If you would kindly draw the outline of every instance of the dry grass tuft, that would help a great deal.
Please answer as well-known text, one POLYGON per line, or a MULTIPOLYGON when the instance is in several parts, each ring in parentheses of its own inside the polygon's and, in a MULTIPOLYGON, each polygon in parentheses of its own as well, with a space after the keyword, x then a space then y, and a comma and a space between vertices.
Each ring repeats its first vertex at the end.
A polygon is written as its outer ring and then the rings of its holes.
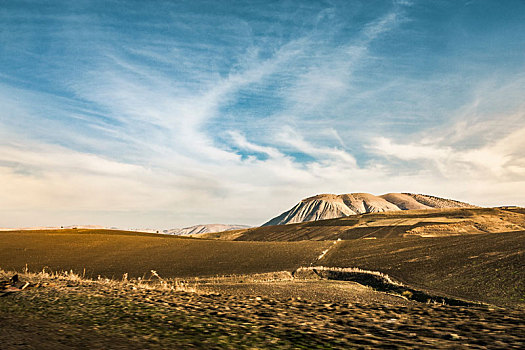
POLYGON ((328 271, 346 273, 356 273, 372 275, 379 277, 388 283, 398 286, 403 286, 400 282, 395 281, 386 274, 376 271, 366 270, 354 267, 343 268, 339 267, 312 266, 308 267, 301 267, 296 270, 295 274, 300 275, 304 272, 311 271, 328 271))
POLYGON ((17 273, 20 279, 27 281, 34 285, 42 285, 46 283, 52 283, 52 281, 73 282, 80 285, 91 285, 96 284, 114 288, 123 289, 130 288, 134 290, 152 290, 195 293, 199 292, 196 286, 185 281, 174 279, 165 280, 155 271, 151 269, 151 275, 148 279, 139 277, 135 279, 129 279, 127 273, 124 273, 121 280, 105 278, 99 276, 95 279, 85 277, 85 272, 81 274, 76 273, 72 270, 68 271, 52 271, 46 267, 41 271, 36 273, 28 271, 27 266, 22 272, 12 271, 6 271, 0 268, 0 280, 8 279, 17 273))

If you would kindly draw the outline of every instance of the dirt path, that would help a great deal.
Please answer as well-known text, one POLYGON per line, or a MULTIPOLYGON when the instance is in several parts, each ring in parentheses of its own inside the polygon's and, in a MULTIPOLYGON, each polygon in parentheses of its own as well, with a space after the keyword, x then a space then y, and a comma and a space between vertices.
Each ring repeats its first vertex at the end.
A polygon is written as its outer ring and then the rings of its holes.
POLYGON ((315 261, 310 264, 310 266, 318 264, 328 253, 334 249, 341 240, 339 239, 334 241, 333 242, 329 247, 322 251, 320 255, 317 257, 315 261))

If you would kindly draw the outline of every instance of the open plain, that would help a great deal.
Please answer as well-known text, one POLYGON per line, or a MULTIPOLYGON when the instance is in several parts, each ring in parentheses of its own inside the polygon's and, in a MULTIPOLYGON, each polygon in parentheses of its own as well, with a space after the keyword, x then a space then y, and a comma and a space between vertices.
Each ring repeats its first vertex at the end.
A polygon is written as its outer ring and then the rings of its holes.
POLYGON ((366 214, 345 218, 202 235, 198 238, 109 230, 90 230, 12 231, 0 232, 0 278, 7 287, 0 300, 0 344, 2 349, 47 349, 92 348, 109 349, 187 347, 192 348, 434 348, 522 348, 525 341, 525 277, 524 273, 525 230, 521 230, 525 217, 523 210, 467 208, 366 214), (17 271, 20 282, 6 283, 17 271))
POLYGON ((109 230, 73 230, 33 231, 20 231, 0 232, 0 268, 21 271, 27 265, 30 271, 40 271, 45 268, 54 271, 72 271, 91 277, 121 278, 123 274, 133 277, 140 277, 154 269, 163 277, 191 277, 268 272, 294 269, 312 262, 331 242, 236 242, 203 240, 167 235, 109 230))

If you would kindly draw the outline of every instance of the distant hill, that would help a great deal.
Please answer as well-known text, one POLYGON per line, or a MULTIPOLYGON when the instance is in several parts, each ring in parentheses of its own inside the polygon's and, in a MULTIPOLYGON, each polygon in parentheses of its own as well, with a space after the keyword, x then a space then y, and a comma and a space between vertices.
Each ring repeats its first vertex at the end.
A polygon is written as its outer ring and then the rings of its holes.
POLYGON ((89 229, 93 230, 102 229, 117 229, 113 227, 112 228, 96 225, 68 225, 70 226, 66 226, 56 227, 58 226, 50 227, 33 227, 11 228, 0 228, 0 231, 15 231, 13 230, 22 231, 32 231, 49 230, 70 229, 89 229))
POLYGON ((211 233, 229 231, 250 228, 252 226, 242 225, 216 224, 207 224, 205 225, 197 225, 189 227, 179 229, 163 230, 163 234, 179 235, 183 236, 186 235, 190 235, 207 233, 211 233))
POLYGON ((407 210, 434 209, 457 208, 475 208, 475 206, 454 200, 440 198, 428 195, 405 193, 391 193, 380 196, 376 196, 368 193, 352 193, 339 195, 329 194, 322 194, 307 198, 302 200, 291 209, 268 221, 263 226, 280 225, 337 218, 360 214, 407 210))

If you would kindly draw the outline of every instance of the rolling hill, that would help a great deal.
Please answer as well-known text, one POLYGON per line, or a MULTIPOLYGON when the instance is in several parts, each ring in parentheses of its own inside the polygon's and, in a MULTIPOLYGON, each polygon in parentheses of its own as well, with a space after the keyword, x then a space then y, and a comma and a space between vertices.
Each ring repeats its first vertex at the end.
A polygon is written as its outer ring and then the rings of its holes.
POLYGON ((340 241, 317 262, 318 265, 337 267, 356 266, 365 269, 383 272, 417 288, 437 292, 442 295, 447 295, 482 301, 497 305, 525 305, 525 271, 524 267, 525 255, 525 230, 514 232, 481 234, 477 235, 424 238, 416 237, 368 240, 340 241))
POLYGON ((244 225, 239 225, 217 224, 207 224, 203 225, 196 225, 179 229, 162 230, 164 234, 187 236, 196 234, 211 233, 220 232, 250 228, 252 226, 244 225))
POLYGON ((376 196, 368 193, 352 193, 343 195, 325 194, 317 195, 302 200, 291 209, 270 220, 261 226, 267 226, 280 225, 337 218, 353 215, 369 213, 374 213, 406 210, 429 209, 462 208, 470 208, 475 207, 469 204, 453 200, 426 195, 406 193, 391 193, 380 196, 376 196))
POLYGON ((0 269, 22 271, 26 267, 31 271, 70 271, 94 277, 98 276, 120 278, 126 273, 131 277, 140 277, 155 269, 161 277, 197 277, 233 274, 246 274, 288 270, 292 270, 311 263, 331 242, 253 242, 239 242, 204 240, 178 236, 113 230, 62 229, 45 231, 8 231, 0 232, 0 269))
POLYGON ((525 212, 521 209, 483 208, 451 208, 445 209, 403 210, 378 213, 372 213, 353 215, 347 217, 283 225, 257 227, 244 230, 205 234, 194 236, 200 238, 245 241, 291 241, 314 240, 334 240, 377 239, 401 237, 438 237, 519 231, 525 230, 525 212))
MULTIPOLYGON (((31 271, 71 271, 93 277, 99 276, 120 279, 126 274, 133 278, 148 275, 152 269, 164 278, 199 278, 239 274, 246 275, 269 272, 286 271, 290 274, 301 267, 318 266, 347 268, 352 267, 381 272, 421 290, 426 290, 436 294, 487 302, 499 305, 523 305, 524 280, 523 260, 525 237, 525 231, 471 234, 460 236, 443 236, 426 238, 416 235, 403 236, 394 234, 378 239, 359 239, 289 242, 247 242, 210 240, 134 232, 98 230, 78 230, 69 230, 0 232, 0 269, 21 271, 27 268, 31 271)), ((297 229, 304 230, 306 224, 318 224, 332 222, 329 226, 314 226, 321 229, 337 231, 332 238, 337 237, 338 229, 346 226, 336 226, 335 222, 349 220, 344 218, 295 225, 297 229)), ((387 216, 394 213, 363 214, 372 221, 371 215, 387 216)), ((384 227, 371 225, 371 229, 389 232, 384 227)), ((525 217, 523 213, 508 212, 517 216, 512 220, 525 217)), ((285 225, 272 228, 290 227, 294 225, 285 225)))

